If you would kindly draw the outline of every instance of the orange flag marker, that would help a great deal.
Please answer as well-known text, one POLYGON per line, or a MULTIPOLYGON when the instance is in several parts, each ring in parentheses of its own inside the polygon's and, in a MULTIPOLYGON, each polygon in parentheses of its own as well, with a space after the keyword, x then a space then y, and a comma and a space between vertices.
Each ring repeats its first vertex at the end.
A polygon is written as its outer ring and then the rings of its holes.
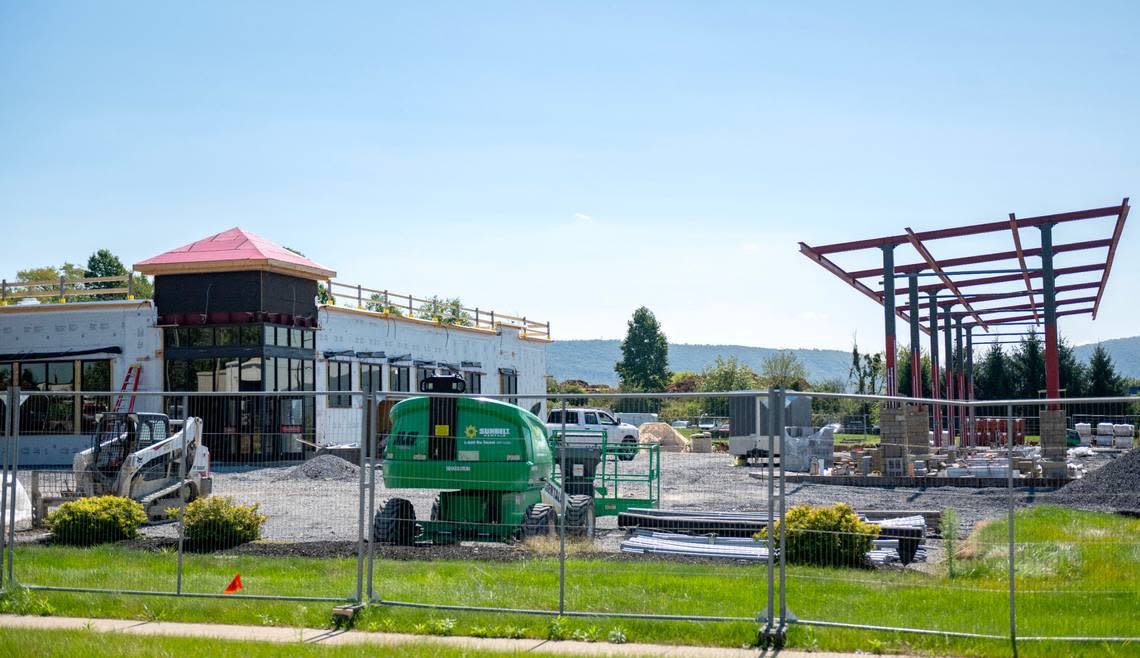
POLYGON ((240 573, 237 573, 232 580, 222 593, 224 594, 232 594, 243 588, 240 573))

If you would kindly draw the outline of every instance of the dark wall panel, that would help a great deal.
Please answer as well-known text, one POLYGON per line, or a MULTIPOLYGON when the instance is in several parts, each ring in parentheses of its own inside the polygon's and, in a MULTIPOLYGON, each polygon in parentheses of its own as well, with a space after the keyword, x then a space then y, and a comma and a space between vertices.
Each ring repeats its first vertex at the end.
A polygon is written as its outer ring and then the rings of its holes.
POLYGON ((317 285, 315 281, 269 272, 251 271, 193 274, 161 275, 155 278, 155 302, 159 314, 208 313, 238 311, 262 311, 300 316, 315 316, 317 285))

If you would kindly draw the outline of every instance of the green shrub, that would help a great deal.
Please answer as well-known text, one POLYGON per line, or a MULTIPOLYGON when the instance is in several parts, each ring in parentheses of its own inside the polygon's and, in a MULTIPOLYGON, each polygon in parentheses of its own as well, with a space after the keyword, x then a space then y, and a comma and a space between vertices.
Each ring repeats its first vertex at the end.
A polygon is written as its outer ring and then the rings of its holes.
POLYGON ((84 546, 135 538, 138 534, 138 527, 147 521, 147 516, 141 504, 127 498, 111 496, 85 498, 63 503, 58 509, 48 514, 46 520, 54 542, 67 545, 84 546))
MULTIPOLYGON (((211 496, 190 502, 185 509, 185 538, 194 550, 216 550, 230 548, 260 538, 261 528, 268 517, 259 513, 257 503, 246 506, 235 504, 230 497, 211 496)), ((166 510, 176 520, 181 512, 176 508, 166 510)))
MULTIPOLYGON (((844 567, 867 566, 866 553, 872 548, 872 541, 879 533, 878 526, 862 522, 849 505, 840 503, 829 507, 797 506, 787 509, 785 516, 787 527, 785 533, 787 560, 792 563, 844 567)), ((779 532, 780 524, 777 520, 775 530, 779 532)), ((761 537, 767 536, 762 532, 761 537)))

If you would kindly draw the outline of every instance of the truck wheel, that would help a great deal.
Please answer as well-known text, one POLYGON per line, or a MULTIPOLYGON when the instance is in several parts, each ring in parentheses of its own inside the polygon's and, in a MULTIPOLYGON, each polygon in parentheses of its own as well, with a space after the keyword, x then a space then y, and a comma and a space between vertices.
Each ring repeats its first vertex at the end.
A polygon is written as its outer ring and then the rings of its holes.
POLYGON ((565 515, 566 531, 571 536, 590 538, 594 537, 595 525, 595 512, 594 501, 592 497, 583 495, 568 496, 565 515))
POLYGON ((373 535, 376 542, 400 545, 414 545, 416 528, 414 507, 407 499, 393 498, 385 501, 382 509, 376 513, 374 520, 373 535))
POLYGON ((638 452, 639 447, 637 439, 631 436, 623 437, 621 444, 621 451, 619 454, 619 459, 626 461, 630 461, 634 459, 638 452))
POLYGON ((549 536, 556 532, 557 519, 553 508, 549 504, 537 503, 528 507, 525 513, 522 529, 522 535, 524 539, 537 536, 549 536))

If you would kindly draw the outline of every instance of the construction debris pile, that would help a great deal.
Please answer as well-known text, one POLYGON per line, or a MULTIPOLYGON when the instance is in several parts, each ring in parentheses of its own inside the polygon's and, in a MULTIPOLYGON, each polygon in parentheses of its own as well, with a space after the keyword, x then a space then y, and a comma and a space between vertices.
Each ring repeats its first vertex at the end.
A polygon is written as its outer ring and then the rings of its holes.
MULTIPOLYGON (((764 561, 768 559, 767 541, 757 537, 768 525, 767 514, 708 511, 684 511, 649 509, 633 509, 619 516, 619 527, 630 529, 630 537, 619 544, 623 553, 681 557, 713 558, 748 561, 764 561)), ((925 517, 920 515, 870 521, 860 514, 862 522, 872 523, 880 528, 880 534, 872 543, 872 548, 867 554, 867 562, 875 567, 926 561, 925 539, 927 528, 925 517)))
POLYGON ((306 480, 356 481, 359 477, 359 467, 339 457, 329 454, 322 454, 308 460, 302 464, 291 469, 284 474, 281 479, 306 480))
POLYGON ((643 424, 638 428, 642 442, 651 441, 658 443, 663 452, 683 452, 689 449, 690 443, 688 439, 667 423, 653 422, 643 424))
POLYGON ((1070 483, 1046 496, 1049 502, 1068 506, 1113 511, 1128 511, 1140 513, 1140 449, 1132 449, 1081 479, 1070 483))

